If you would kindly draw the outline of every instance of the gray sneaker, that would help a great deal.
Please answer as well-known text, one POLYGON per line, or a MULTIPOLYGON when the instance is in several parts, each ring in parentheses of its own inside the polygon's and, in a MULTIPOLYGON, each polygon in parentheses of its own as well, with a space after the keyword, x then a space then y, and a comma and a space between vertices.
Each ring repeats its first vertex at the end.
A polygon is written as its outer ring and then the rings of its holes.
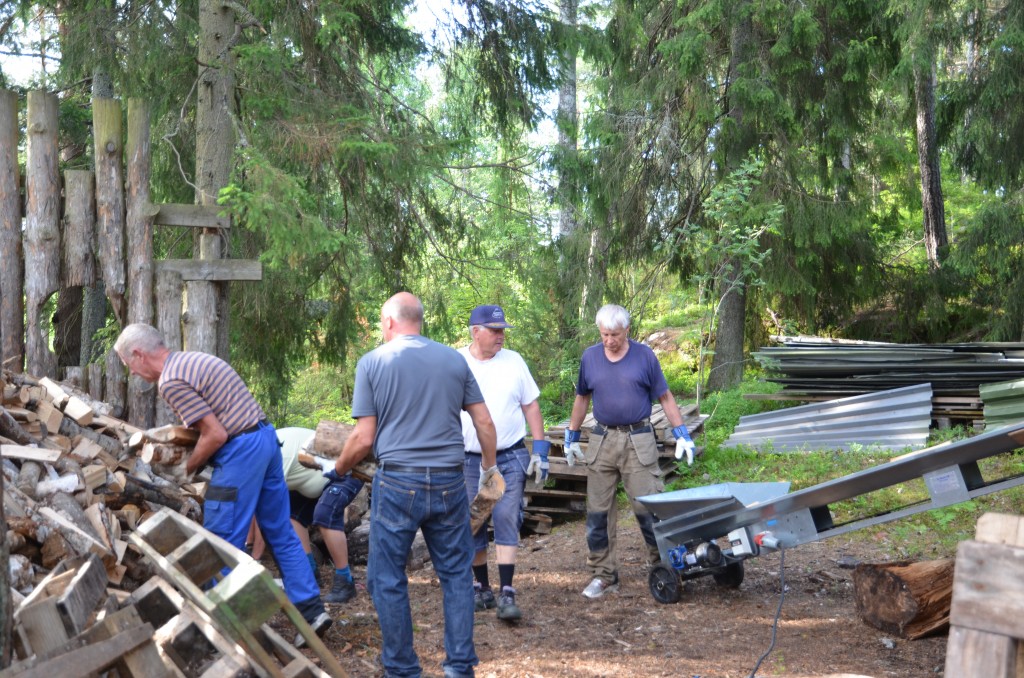
POLYGON ((506 621, 518 621, 522 616, 521 611, 516 604, 515 599, 516 590, 509 586, 504 586, 498 599, 497 608, 497 618, 506 621))
MULTIPOLYGON (((318 637, 322 638, 333 623, 333 619, 325 612, 318 615, 315 619, 309 622, 310 627, 318 637)), ((296 648, 302 648, 307 645, 306 640, 301 634, 297 634, 293 642, 296 648)))
POLYGON ((488 609, 493 609, 497 606, 497 602, 493 593, 490 587, 484 589, 478 582, 474 582, 474 595, 475 611, 482 611, 488 609))
POLYGON ((583 591, 582 595, 591 599, 598 599, 606 593, 614 592, 618 590, 618 578, 611 582, 607 582, 599 578, 594 578, 583 591))

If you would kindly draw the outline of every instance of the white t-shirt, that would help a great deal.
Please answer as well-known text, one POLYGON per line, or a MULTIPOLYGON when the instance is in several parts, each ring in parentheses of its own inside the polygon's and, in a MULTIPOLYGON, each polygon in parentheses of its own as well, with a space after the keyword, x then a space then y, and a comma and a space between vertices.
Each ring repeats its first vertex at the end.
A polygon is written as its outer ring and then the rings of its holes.
MULTIPOLYGON (((539 397, 540 392, 523 358, 515 351, 503 348, 489 360, 481 361, 472 356, 468 346, 457 350, 466 360, 481 390, 497 432, 497 449, 501 450, 510 447, 526 435, 526 424, 522 407, 531 403, 539 397)), ((477 453, 481 452, 481 446, 471 418, 467 412, 462 411, 462 429, 466 450, 477 453)))

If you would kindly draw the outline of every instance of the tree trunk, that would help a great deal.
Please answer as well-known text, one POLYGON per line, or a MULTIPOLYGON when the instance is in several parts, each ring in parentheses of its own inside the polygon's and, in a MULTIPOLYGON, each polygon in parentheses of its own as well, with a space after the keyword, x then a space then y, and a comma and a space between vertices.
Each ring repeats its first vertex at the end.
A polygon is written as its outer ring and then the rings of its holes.
MULTIPOLYGON (((148 103, 139 99, 130 99, 128 103, 127 174, 127 208, 126 231, 128 250, 128 323, 153 323, 153 236, 154 210, 150 202, 150 121, 148 103)), ((153 427, 156 387, 136 375, 131 375, 128 382, 127 403, 127 419, 131 424, 144 428, 153 427)))
MULTIPOLYGON (((199 78, 196 120, 196 204, 215 205, 220 190, 228 185, 235 141, 232 119, 236 113, 235 94, 234 56, 230 43, 235 31, 235 14, 227 4, 216 0, 199 0, 199 22, 200 34, 198 46, 199 78)), ((226 293, 218 292, 216 283, 204 281, 189 282, 185 345, 187 349, 217 354, 224 351, 226 360, 229 312, 226 293)), ((208 228, 200 237, 196 249, 196 258, 220 258, 226 251, 227 233, 208 228)))
POLYGON ((59 289, 60 243, 59 220, 61 190, 58 171, 57 114, 57 97, 44 91, 33 91, 28 94, 27 128, 28 134, 26 173, 25 272, 27 370, 37 377, 49 376, 56 377, 56 357, 49 348, 49 335, 44 328, 51 320, 45 317, 45 307, 50 297, 59 289))
MULTIPOLYGON (((574 46, 562 53, 559 63, 559 78, 560 82, 556 117, 558 156, 558 186, 556 197, 559 214, 558 235, 561 245, 563 265, 559 267, 559 289, 563 304, 559 319, 559 334, 562 339, 569 339, 585 319, 582 312, 582 302, 585 273, 581 269, 580 263, 587 249, 581 246, 577 216, 578 176, 578 122, 576 50, 574 46)), ((573 30, 577 24, 578 0, 559 0, 559 18, 563 24, 573 30)))
MULTIPOLYGON (((182 350, 182 297, 183 285, 181 273, 165 269, 158 272, 156 293, 157 301, 157 328, 160 332, 168 349, 172 351, 182 350)), ((154 426, 162 426, 175 423, 177 418, 173 410, 163 399, 157 397, 154 421, 154 426)))
POLYGON ((125 248, 124 243, 125 217, 122 126, 122 110, 119 100, 95 96, 92 101, 95 151, 96 182, 97 248, 102 278, 107 296, 119 325, 124 327, 126 318, 125 287, 125 248))
POLYGON ((941 180, 941 168, 935 120, 935 73, 934 58, 929 58, 927 65, 915 64, 913 73, 916 108, 916 125, 919 166, 921 178, 924 237, 927 257, 931 268, 938 268, 948 245, 941 180))
POLYGON ((745 290, 738 278, 739 274, 737 265, 730 265, 725 278, 721 282, 721 299, 718 309, 717 330, 715 334, 714 353, 707 383, 708 390, 712 392, 727 390, 736 386, 742 380, 746 297, 745 290))
POLYGON ((853 574, 855 601, 858 614, 864 622, 883 631, 911 640, 939 632, 948 627, 953 585, 954 559, 945 559, 936 561, 859 564, 853 574))
MULTIPOLYGON (((746 315, 745 311, 746 297, 742 282, 740 266, 735 262, 725 262, 723 278, 718 281, 719 304, 713 357, 707 385, 710 391, 726 390, 735 386, 743 379, 743 354, 746 315)), ((740 18, 735 20, 730 34, 729 93, 724 102, 725 116, 732 121, 732 134, 727 138, 725 152, 726 166, 722 168, 722 176, 726 176, 742 164, 756 144, 756 136, 750 122, 744 121, 744 102, 740 96, 734 96, 730 87, 741 78, 741 67, 753 60, 753 25, 746 7, 750 3, 745 1, 733 5, 733 15, 740 18)))
POLYGON ((18 98, 16 92, 0 91, 0 260, 3 264, 0 268, 0 365, 19 373, 24 369, 24 309, 23 300, 24 268, 22 234, 22 204, 19 191, 20 177, 18 162, 18 98))

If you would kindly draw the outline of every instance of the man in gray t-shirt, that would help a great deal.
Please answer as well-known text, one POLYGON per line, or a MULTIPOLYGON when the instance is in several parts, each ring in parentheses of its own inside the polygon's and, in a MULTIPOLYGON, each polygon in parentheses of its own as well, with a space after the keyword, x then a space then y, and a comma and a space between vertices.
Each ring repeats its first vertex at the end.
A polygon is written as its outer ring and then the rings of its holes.
POLYGON ((460 414, 464 410, 470 415, 482 446, 481 485, 497 474, 495 428, 479 388, 465 360, 455 350, 420 336, 424 311, 419 299, 405 291, 390 298, 381 309, 381 329, 385 344, 363 356, 357 365, 352 414, 357 421, 334 468, 340 475, 348 472, 373 449, 379 464, 372 485, 371 522, 367 582, 377 613, 382 637, 381 662, 387 675, 420 675, 422 671, 413 646, 413 632, 405 565, 416 531, 421 529, 443 592, 445 661, 444 674, 453 678, 472 677, 477 660, 473 642, 474 603, 471 565, 474 553, 463 470, 464 450, 460 414))

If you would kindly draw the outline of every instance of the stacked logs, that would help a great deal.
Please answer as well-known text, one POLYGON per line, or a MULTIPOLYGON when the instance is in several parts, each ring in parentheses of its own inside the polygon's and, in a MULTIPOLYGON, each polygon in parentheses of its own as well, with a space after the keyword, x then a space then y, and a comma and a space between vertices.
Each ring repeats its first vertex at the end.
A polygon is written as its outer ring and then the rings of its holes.
POLYGON ((192 429, 171 426, 143 431, 111 416, 109 404, 96 401, 73 387, 49 379, 5 371, 0 376, 0 453, 4 483, 5 540, 9 548, 15 606, 20 596, 29 593, 38 577, 65 560, 97 555, 104 566, 110 583, 131 589, 152 575, 137 553, 128 546, 126 535, 146 516, 163 505, 200 522, 205 482, 186 477, 183 464, 198 435, 192 429))

